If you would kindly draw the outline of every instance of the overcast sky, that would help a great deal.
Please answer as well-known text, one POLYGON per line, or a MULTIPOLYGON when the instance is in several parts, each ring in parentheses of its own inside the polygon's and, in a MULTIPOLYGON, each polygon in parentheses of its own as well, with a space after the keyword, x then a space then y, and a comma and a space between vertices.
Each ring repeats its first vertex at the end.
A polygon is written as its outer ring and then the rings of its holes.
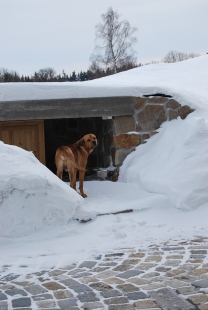
POLYGON ((106 13, 109 6, 118 11, 121 20, 125 19, 129 21, 131 26, 138 28, 137 38, 138 42, 135 46, 138 63, 144 63, 153 60, 160 60, 171 50, 204 54, 208 53, 207 39, 208 35, 208 0, 0 0, 0 67, 6 68, 10 70, 16 70, 19 74, 30 75, 42 68, 52 67, 60 74, 63 68, 66 73, 84 71, 89 68, 89 59, 95 45, 95 25, 101 21, 101 14, 106 13))

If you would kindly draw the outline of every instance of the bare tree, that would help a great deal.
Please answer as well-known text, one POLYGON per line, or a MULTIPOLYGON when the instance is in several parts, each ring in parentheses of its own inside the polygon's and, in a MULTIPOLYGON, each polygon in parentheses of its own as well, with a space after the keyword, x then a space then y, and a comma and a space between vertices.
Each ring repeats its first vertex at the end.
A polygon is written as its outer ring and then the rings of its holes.
POLYGON ((189 53, 189 54, 181 52, 175 51, 171 51, 163 58, 163 62, 167 63, 171 63, 178 62, 192 58, 194 58, 200 56, 199 54, 195 53, 189 53))
POLYGON ((159 61, 152 60, 152 61, 145 63, 145 65, 156 64, 160 63, 159 62, 159 61))
POLYGON ((105 70, 104 72, 103 67, 102 69, 94 59, 91 63, 91 64, 88 70, 88 75, 90 80, 98 78, 105 76, 105 70))
POLYGON ((0 68, 0 80, 1 84, 3 82, 20 82, 20 78, 19 74, 15 71, 9 71, 9 70, 4 68, 0 68))
POLYGON ((33 78, 32 76, 33 81, 41 82, 54 81, 56 74, 55 70, 53 68, 49 67, 47 68, 41 69, 37 72, 35 72, 33 78))
POLYGON ((93 53, 90 58, 91 62, 103 65, 106 67, 113 68, 115 74, 118 68, 126 63, 132 63, 136 64, 136 60, 135 51, 133 51, 132 46, 138 41, 134 34, 137 32, 137 28, 132 28, 127 20, 119 21, 119 14, 110 7, 109 7, 106 13, 101 15, 103 21, 95 26, 96 30, 96 36, 95 41, 99 44, 97 44, 93 53))

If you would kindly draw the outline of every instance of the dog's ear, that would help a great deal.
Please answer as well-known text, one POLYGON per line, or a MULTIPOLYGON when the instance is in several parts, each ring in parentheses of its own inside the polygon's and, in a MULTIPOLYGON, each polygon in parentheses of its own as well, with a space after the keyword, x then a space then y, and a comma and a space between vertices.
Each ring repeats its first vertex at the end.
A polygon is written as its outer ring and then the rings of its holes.
POLYGON ((77 142, 77 147, 80 147, 84 145, 84 139, 82 139, 77 142))

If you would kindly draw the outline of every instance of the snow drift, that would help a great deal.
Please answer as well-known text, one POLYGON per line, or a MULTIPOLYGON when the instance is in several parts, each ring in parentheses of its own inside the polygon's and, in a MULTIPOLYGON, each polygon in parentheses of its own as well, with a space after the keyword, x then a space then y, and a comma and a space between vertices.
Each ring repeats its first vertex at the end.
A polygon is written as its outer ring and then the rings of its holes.
POLYGON ((60 180, 34 157, 33 152, 28 152, 15 146, 11 146, 0 142, 0 203, 0 236, 14 237, 18 237, 30 234, 53 225, 65 225, 73 217, 76 207, 82 205, 83 200, 81 196, 60 180))
POLYGON ((208 121, 201 117, 195 117, 195 113, 192 113, 184 120, 179 119, 164 123, 159 130, 159 134, 152 137, 147 144, 137 147, 136 151, 130 154, 126 159, 122 167, 119 180, 122 182, 134 183, 138 184, 140 188, 150 193, 159 193, 164 195, 170 199, 174 207, 189 210, 195 209, 208 201, 208 121))

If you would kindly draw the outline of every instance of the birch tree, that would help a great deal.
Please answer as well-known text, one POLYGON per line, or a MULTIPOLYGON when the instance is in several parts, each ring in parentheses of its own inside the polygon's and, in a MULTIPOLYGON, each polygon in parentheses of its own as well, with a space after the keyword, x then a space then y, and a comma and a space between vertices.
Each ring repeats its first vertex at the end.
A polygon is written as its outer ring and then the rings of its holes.
POLYGON ((95 26, 95 37, 96 45, 93 53, 90 58, 91 62, 97 63, 99 65, 107 67, 114 70, 114 73, 117 73, 117 69, 125 64, 131 63, 136 65, 136 54, 133 49, 133 45, 138 41, 135 35, 137 31, 137 28, 131 26, 127 20, 120 21, 119 19, 120 15, 110 7, 109 7, 106 14, 101 14, 102 22, 95 26))

